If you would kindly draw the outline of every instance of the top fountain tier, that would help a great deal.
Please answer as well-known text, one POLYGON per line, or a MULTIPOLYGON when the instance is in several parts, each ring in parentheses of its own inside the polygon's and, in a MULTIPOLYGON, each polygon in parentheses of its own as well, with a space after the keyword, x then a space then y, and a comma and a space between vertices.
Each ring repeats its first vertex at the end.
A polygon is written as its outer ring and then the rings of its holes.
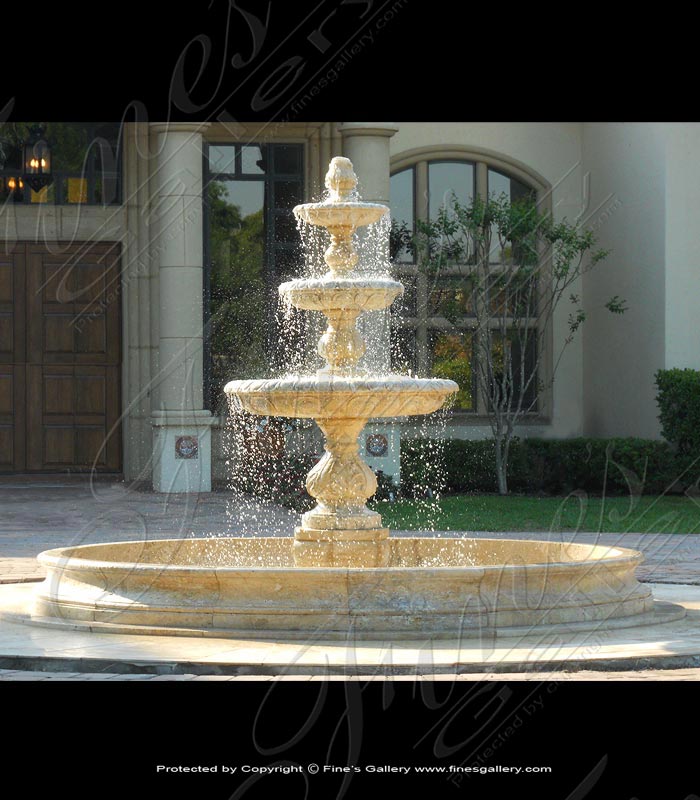
POLYGON ((343 157, 334 157, 331 161, 324 181, 329 194, 324 202, 298 205, 293 210, 294 215, 310 224, 328 229, 337 228, 349 228, 354 229, 375 223, 390 210, 386 205, 361 201, 353 198, 357 196, 357 178, 350 160, 343 157))
POLYGON ((327 229, 330 235, 331 243, 324 255, 324 259, 329 269, 329 277, 336 278, 344 277, 353 270, 358 260, 358 255, 353 245, 352 239, 354 231, 358 228, 375 223, 390 211, 384 204, 366 202, 352 199, 356 195, 357 177, 349 159, 341 157, 334 157, 331 162, 324 181, 330 195, 324 202, 304 204, 294 207, 293 212, 296 217, 310 224, 327 229))
POLYGON ((376 223, 389 211, 388 207, 382 204, 359 201, 352 201, 330 200, 325 202, 303 204, 295 207, 292 211, 297 217, 310 224, 328 229, 344 227, 354 229, 376 223))

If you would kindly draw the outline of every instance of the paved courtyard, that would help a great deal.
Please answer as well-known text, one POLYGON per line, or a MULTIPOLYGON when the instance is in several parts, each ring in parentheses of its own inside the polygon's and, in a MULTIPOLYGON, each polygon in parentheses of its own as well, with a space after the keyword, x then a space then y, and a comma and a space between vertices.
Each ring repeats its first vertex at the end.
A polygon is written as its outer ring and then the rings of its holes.
MULTIPOLYGON (((271 504, 248 502, 242 504, 229 492, 217 492, 199 495, 165 495, 131 489, 121 483, 98 483, 91 486, 85 482, 65 483, 58 481, 0 483, 0 584, 40 580, 42 573, 35 560, 37 552, 56 547, 121 540, 146 540, 167 537, 238 535, 291 535, 299 515, 271 504)), ((690 534, 520 533, 469 533, 476 537, 547 539, 623 546, 641 550, 647 559, 637 572, 641 580, 658 583, 700 584, 700 537, 690 534)), ((31 672, 0 669, 0 681, 23 680, 242 680, 238 676, 140 675, 31 672)), ((700 669, 687 668, 634 672, 597 672, 555 673, 556 679, 569 680, 615 679, 654 680, 696 680, 700 678, 700 669)), ((536 680, 543 676, 500 674, 499 680, 517 679, 536 680)), ((471 680, 489 677, 472 674, 457 678, 471 680)))

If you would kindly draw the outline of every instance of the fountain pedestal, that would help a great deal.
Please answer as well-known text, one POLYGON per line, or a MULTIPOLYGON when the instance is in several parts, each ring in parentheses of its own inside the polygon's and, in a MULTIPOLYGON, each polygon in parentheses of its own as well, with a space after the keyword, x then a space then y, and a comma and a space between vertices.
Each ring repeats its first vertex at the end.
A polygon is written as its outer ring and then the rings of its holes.
POLYGON ((318 501, 318 506, 302 516, 302 525, 295 530, 294 561, 301 566, 387 566, 389 561, 388 529, 381 526, 381 515, 366 508, 365 502, 376 492, 377 480, 372 470, 359 455, 358 437, 368 420, 361 419, 321 419, 317 421, 326 438, 326 453, 308 475, 306 483, 308 493, 318 501))

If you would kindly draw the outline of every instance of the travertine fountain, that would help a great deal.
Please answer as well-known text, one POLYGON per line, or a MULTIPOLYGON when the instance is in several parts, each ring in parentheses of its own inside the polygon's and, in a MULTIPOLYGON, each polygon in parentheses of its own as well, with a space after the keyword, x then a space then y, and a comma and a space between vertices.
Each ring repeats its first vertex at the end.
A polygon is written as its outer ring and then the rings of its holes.
POLYGON ((637 581, 633 572, 643 556, 623 548, 551 542, 421 536, 391 538, 379 515, 364 505, 376 488, 375 476, 358 452, 358 436, 370 418, 426 414, 437 410, 458 387, 453 381, 388 374, 376 377, 357 368, 366 346, 355 325, 360 312, 386 309, 402 291, 402 284, 385 277, 365 277, 354 272, 358 257, 352 241, 357 227, 373 224, 389 211, 385 206, 352 199, 357 180, 348 159, 333 158, 326 180, 328 200, 296 207, 293 212, 304 221, 328 230, 331 241, 324 258, 329 270, 322 278, 293 280, 280 286, 280 295, 297 308, 324 313, 329 324, 317 347, 327 364, 314 375, 230 382, 225 390, 233 402, 251 413, 315 419, 326 437, 325 454, 308 476, 307 488, 318 504, 304 516, 293 537, 229 537, 88 545, 44 552, 38 558, 49 574, 35 595, 31 611, 32 621, 98 630, 179 635, 292 638, 357 636, 361 638, 438 637, 528 631, 532 626, 563 629, 644 624, 655 619, 650 589, 637 581))
POLYGON ((387 278, 355 276, 354 270, 359 259, 352 240, 356 229, 376 222, 389 211, 385 205, 352 200, 358 181, 348 158, 333 158, 325 180, 328 201, 297 206, 293 213, 303 221, 329 230, 330 244, 323 256, 329 272, 319 279, 298 279, 282 284, 278 290, 284 300, 299 309, 323 312, 329 324, 318 344, 318 353, 326 360, 326 366, 311 377, 290 376, 279 380, 231 381, 224 391, 247 411, 262 415, 313 418, 326 436, 325 454, 308 476, 307 489, 319 504, 302 517, 302 525, 295 531, 294 554, 297 566, 381 567, 389 563, 388 529, 381 526, 381 516, 364 505, 377 489, 376 476, 359 454, 358 437, 370 418, 425 414, 436 411, 458 387, 453 381, 393 375, 371 378, 358 369, 358 364, 367 347, 355 324, 360 312, 384 310, 404 291, 401 283, 387 278))

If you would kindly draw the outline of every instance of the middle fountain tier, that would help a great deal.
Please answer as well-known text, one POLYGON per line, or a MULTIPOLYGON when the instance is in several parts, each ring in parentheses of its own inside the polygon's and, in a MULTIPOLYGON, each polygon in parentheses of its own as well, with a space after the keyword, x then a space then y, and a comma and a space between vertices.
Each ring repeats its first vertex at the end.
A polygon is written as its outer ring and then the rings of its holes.
POLYGON ((325 437, 325 454, 310 472, 305 486, 318 505, 302 516, 301 525, 295 530, 294 559, 298 566, 384 567, 390 564, 389 530, 382 526, 381 515, 367 508, 366 501, 376 492, 377 482, 373 472, 360 455, 358 437, 369 419, 426 414, 436 411, 459 387, 454 381, 395 375, 369 375, 357 366, 367 347, 356 326, 360 312, 385 310, 404 291, 401 283, 385 277, 365 277, 353 273, 359 258, 353 241, 356 228, 376 223, 390 210, 384 205, 353 200, 358 180, 348 158, 333 158, 324 182, 330 195, 325 202, 297 205, 293 213, 304 222, 327 229, 331 239, 323 257, 329 270, 322 278, 292 280, 278 287, 283 300, 299 309, 323 312, 329 324, 317 346, 327 365, 312 376, 291 376, 269 380, 237 380, 227 383, 225 391, 234 404, 253 414, 315 419, 325 437))

